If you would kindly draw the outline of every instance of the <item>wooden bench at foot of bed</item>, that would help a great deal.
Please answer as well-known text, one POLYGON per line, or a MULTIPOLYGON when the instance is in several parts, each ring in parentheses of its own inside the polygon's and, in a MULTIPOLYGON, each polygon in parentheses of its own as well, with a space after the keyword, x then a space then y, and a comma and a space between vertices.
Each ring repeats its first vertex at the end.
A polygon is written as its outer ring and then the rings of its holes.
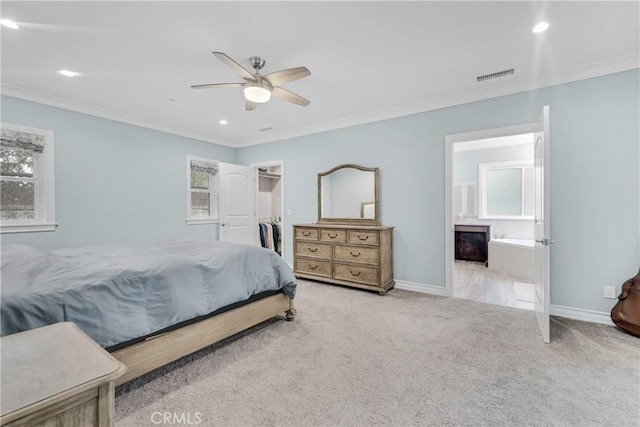
POLYGON ((287 320, 293 320, 295 313, 292 300, 282 293, 270 296, 188 325, 178 329, 150 337, 144 341, 121 349, 111 353, 116 359, 127 366, 126 373, 115 381, 117 386, 167 364, 249 328, 285 312, 287 320))

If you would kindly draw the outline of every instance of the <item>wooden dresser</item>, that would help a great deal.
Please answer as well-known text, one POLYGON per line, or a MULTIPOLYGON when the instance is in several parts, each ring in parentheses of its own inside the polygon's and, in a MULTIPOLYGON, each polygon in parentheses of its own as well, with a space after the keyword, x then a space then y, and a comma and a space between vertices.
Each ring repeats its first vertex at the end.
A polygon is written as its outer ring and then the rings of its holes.
POLYGON ((312 279, 342 285, 376 291, 382 295, 394 286, 392 248, 393 250, 393 227, 368 225, 306 224, 298 224, 294 226, 294 271, 297 277, 312 279))
POLYGON ((108 427, 114 425, 114 380, 122 375, 126 368, 72 323, 63 322, 0 338, 1 360, 1 384, 2 392, 0 426, 30 426, 53 427, 57 426, 108 427))

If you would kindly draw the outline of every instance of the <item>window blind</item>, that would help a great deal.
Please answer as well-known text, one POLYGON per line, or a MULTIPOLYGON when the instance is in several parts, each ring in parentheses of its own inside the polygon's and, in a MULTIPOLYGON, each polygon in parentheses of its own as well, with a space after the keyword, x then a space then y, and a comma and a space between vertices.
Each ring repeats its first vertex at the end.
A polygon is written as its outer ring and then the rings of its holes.
POLYGON ((215 175, 218 171, 218 167, 215 163, 207 162, 203 161, 191 160, 191 172, 202 172, 207 173, 211 175, 215 175))
POLYGON ((44 136, 39 135, 26 132, 18 131, 7 129, 2 129, 0 136, 0 147, 8 149, 13 149, 28 150, 33 152, 42 153, 44 149, 44 136))

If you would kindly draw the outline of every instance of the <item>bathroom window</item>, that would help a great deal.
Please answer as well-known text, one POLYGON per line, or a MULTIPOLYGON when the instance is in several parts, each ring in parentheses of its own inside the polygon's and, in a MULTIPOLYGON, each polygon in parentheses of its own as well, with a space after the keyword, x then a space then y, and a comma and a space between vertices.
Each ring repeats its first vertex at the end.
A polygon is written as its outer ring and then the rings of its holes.
POLYGON ((532 162, 502 162, 500 163, 479 164, 480 202, 480 217, 488 219, 534 219, 534 171, 532 162))

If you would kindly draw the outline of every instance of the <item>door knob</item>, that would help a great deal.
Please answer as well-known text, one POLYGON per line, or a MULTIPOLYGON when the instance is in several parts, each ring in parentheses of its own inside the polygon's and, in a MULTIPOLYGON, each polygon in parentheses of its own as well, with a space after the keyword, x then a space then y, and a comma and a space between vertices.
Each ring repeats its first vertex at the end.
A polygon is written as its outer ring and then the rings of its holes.
POLYGON ((540 240, 536 240, 537 243, 541 243, 543 245, 547 246, 551 244, 555 243, 555 241, 553 241, 547 238, 540 240))

